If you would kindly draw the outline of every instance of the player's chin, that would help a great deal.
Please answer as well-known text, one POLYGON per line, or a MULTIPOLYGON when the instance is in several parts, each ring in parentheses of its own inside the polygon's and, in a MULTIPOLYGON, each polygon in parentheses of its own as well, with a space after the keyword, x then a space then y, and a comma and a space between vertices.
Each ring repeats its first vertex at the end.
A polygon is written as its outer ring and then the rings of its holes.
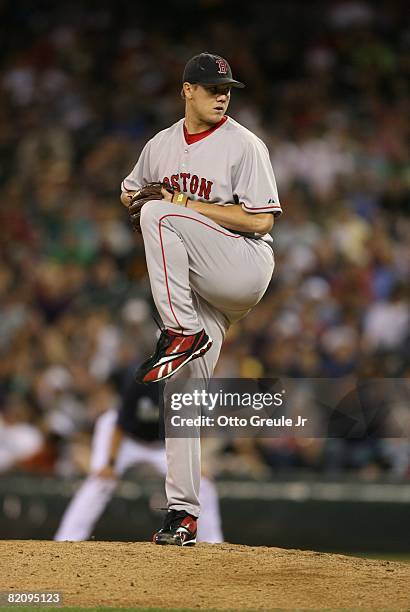
POLYGON ((216 124, 222 119, 225 114, 225 110, 214 110, 210 113, 209 118, 209 122, 215 124, 216 124))

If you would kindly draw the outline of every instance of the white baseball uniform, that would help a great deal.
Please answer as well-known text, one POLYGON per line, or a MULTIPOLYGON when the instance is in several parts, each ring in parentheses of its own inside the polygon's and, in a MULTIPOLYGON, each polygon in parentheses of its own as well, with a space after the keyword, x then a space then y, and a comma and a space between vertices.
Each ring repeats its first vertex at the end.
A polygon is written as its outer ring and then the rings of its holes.
MULTIPOLYGON (((151 201, 144 205, 141 214, 141 226, 152 293, 158 311, 166 328, 185 335, 196 333, 203 328, 213 341, 213 345, 203 357, 191 362, 181 370, 181 376, 208 380, 213 373, 226 331, 231 324, 246 315, 260 300, 268 287, 274 267, 271 235, 244 234, 224 228, 198 212, 163 201, 151 201)), ((150 181, 165 181, 192 199, 224 206, 239 204, 249 213, 281 213, 276 184, 267 148, 259 138, 231 118, 225 116, 217 126, 200 135, 191 136, 186 133, 183 119, 154 136, 144 148, 135 167, 122 183, 122 191, 134 191, 150 181)), ((168 470, 166 484, 169 509, 183 510, 195 516, 199 516, 200 458, 200 439, 166 438, 168 470)))

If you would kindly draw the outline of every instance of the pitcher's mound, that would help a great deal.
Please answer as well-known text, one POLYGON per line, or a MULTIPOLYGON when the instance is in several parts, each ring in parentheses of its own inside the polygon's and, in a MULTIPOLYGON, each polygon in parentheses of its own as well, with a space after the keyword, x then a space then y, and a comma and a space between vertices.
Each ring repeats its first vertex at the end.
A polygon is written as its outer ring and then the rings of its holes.
POLYGON ((272 548, 250 547, 227 544, 219 545, 200 544, 192 548, 162 547, 149 543, 88 542, 84 543, 57 543, 46 541, 1 541, 0 546, 0 591, 59 591, 63 593, 63 606, 143 607, 228 609, 325 608, 410 609, 410 565, 394 562, 362 559, 332 554, 272 548))

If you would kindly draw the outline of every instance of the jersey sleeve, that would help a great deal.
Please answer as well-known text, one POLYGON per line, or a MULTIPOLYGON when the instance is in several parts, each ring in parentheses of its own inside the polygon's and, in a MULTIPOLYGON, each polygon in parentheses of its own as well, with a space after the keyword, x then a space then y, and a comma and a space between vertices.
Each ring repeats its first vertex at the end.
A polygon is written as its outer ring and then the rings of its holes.
POLYGON ((241 204, 243 209, 247 212, 255 213, 272 212, 275 216, 282 214, 282 210, 279 200, 276 183, 267 147, 260 139, 246 143, 243 156, 237 168, 233 178, 233 192, 235 201, 241 204))
POLYGON ((152 181, 150 169, 150 157, 151 141, 149 141, 143 149, 138 160, 130 174, 121 182, 121 191, 135 191, 141 188, 143 185, 152 181))

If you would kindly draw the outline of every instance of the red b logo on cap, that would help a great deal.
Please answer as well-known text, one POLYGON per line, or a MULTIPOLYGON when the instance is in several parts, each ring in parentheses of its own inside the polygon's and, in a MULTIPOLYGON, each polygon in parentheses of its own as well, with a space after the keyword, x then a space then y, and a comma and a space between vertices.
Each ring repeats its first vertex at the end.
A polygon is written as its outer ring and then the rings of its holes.
POLYGON ((217 59, 216 60, 216 61, 219 67, 218 69, 218 73, 221 74, 227 74, 228 70, 228 66, 226 62, 226 61, 221 58, 217 59))

